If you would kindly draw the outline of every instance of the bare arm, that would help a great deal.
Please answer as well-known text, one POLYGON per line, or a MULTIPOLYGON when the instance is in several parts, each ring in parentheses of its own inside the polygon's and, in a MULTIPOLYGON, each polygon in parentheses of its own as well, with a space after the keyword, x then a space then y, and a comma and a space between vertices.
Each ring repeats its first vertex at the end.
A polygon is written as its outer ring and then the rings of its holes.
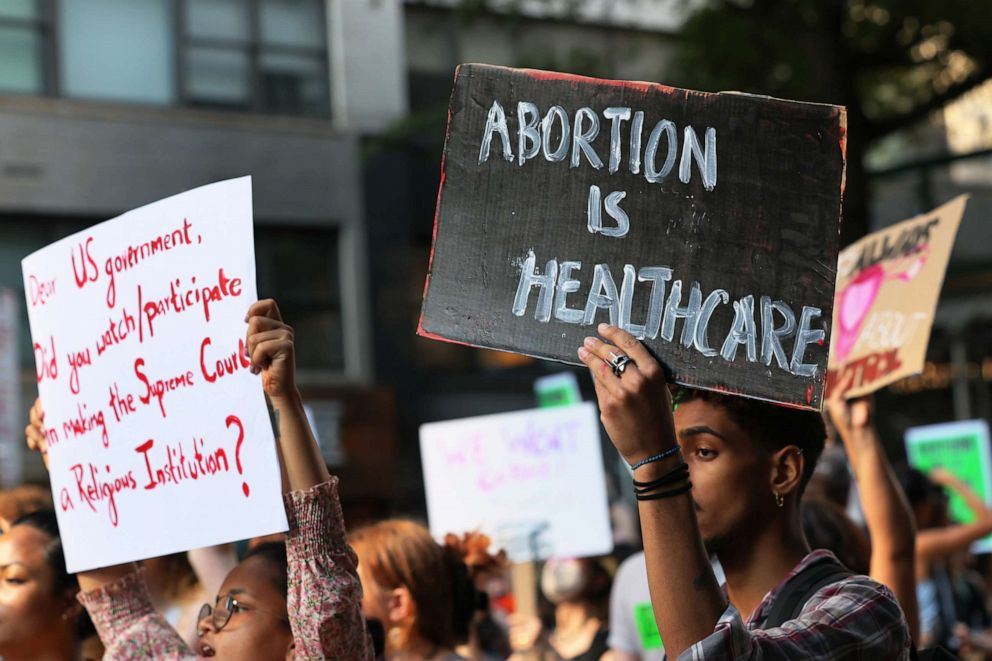
POLYGON ((842 440, 859 485, 863 510, 871 539, 870 575, 891 589, 902 607, 913 639, 919 640, 919 621, 915 575, 915 521, 910 507, 894 474, 872 421, 873 403, 867 398, 843 400, 843 388, 837 388, 828 405, 831 418, 842 440))
POLYGON ((250 308, 246 317, 248 325, 247 348, 254 372, 262 374, 263 389, 273 409, 274 421, 286 491, 306 490, 329 480, 330 476, 311 431, 305 415, 301 398, 295 382, 295 355, 293 330, 283 322, 275 301, 269 299, 256 302, 250 308))
POLYGON ((976 524, 989 524, 992 520, 992 511, 966 483, 950 472, 942 468, 935 468, 931 472, 929 477, 938 484, 952 490, 960 496, 974 515, 976 524))
POLYGON ((329 475, 309 426, 295 381, 294 331, 284 323, 274 300, 263 300, 252 305, 247 314, 247 349, 254 373, 261 373, 263 389, 273 409, 274 424, 281 464, 289 525, 286 542, 288 569, 287 605, 297 658, 374 659, 374 653, 361 611, 362 589, 357 572, 357 557, 347 543, 344 522, 337 491, 337 480, 329 475))
MULTIPOLYGON (((691 497, 685 493, 671 498, 639 502, 649 585, 654 612, 669 658, 675 658, 694 644, 712 634, 727 606, 704 550, 691 497)), ((631 464, 677 446, 670 396, 661 366, 633 336, 617 328, 600 325, 599 332, 615 346, 590 337, 577 355, 591 370, 604 425, 612 441, 626 461, 631 464), (609 364, 612 351, 627 354, 637 365, 628 365, 622 379, 614 375, 609 364)), ((666 473, 679 463, 677 456, 637 468, 633 477, 639 481, 650 481, 666 473)))
POLYGON ((930 476, 935 482, 951 489, 961 496, 976 518, 974 522, 924 530, 919 533, 917 541, 917 554, 926 561, 966 549, 975 541, 992 533, 992 512, 978 496, 963 482, 944 469, 935 469, 930 476))

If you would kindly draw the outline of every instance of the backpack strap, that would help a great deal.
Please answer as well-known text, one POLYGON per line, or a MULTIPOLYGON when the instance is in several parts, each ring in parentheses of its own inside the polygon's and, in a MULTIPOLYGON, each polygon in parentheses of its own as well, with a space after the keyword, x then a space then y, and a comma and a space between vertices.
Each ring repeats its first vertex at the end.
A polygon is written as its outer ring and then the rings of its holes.
POLYGON ((805 605, 821 588, 855 575, 832 556, 827 556, 810 565, 797 575, 793 577, 780 593, 775 596, 768 615, 761 628, 773 628, 780 627, 786 622, 797 618, 805 605))

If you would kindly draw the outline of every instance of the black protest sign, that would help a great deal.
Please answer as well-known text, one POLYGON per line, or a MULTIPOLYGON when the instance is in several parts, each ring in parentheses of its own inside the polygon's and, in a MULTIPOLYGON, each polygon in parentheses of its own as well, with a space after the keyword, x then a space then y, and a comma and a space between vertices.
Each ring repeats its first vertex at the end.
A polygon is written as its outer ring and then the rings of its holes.
POLYGON ((675 382, 818 409, 824 387, 838 248, 838 228, 844 174, 845 112, 840 107, 792 102, 735 93, 707 94, 651 84, 597 80, 561 74, 465 64, 457 71, 450 109, 430 268, 418 333, 434 338, 578 364, 576 350, 600 321, 619 325, 640 338, 668 367, 675 382))

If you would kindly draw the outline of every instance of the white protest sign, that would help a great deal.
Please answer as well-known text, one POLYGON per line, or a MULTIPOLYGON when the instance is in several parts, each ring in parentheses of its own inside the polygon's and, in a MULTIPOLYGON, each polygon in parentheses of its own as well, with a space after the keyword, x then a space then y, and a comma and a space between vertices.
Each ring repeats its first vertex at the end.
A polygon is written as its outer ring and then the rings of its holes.
POLYGON ((280 477, 271 427, 258 377, 251 374, 244 354, 245 314, 256 297, 250 177, 243 177, 198 188, 142 207, 63 239, 23 259, 22 264, 40 396, 45 409, 52 489, 70 573, 286 530, 287 524, 280 494, 280 477))
POLYGON ((584 557, 609 553, 613 547, 596 408, 590 403, 568 407, 556 407, 425 424, 419 430, 430 531, 439 539, 446 534, 479 531, 491 537, 497 547, 505 548, 516 563, 553 557, 584 557))

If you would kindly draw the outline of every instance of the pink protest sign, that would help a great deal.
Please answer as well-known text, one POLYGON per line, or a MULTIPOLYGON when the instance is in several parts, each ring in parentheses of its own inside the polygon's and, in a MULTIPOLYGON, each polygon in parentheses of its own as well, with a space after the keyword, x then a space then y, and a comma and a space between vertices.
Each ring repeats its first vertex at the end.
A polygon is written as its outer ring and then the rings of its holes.
POLYGON ((967 199, 963 194, 929 213, 906 220, 867 236, 843 250, 839 257, 836 296, 833 312, 833 338, 830 348, 827 390, 847 380, 845 395, 852 396, 867 394, 905 377, 922 372, 941 287, 967 199))
POLYGON ((46 416, 51 483, 70 573, 285 530, 286 520, 280 494, 280 478, 271 427, 258 377, 251 374, 244 353, 245 313, 256 297, 250 177, 207 185, 142 207, 47 246, 24 259, 22 265, 39 390, 46 416))

